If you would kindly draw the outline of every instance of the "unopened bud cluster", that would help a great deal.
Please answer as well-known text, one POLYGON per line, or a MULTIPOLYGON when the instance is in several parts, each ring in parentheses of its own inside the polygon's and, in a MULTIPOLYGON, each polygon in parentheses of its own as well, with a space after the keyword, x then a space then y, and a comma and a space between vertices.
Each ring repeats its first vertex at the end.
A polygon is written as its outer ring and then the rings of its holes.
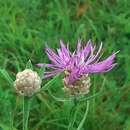
POLYGON ((25 69, 24 71, 20 72, 18 72, 16 76, 16 80, 14 81, 14 85, 16 92, 20 94, 20 95, 27 96, 31 96, 35 93, 39 91, 41 86, 41 80, 37 73, 38 72, 33 71, 30 69, 25 69))
POLYGON ((75 82, 72 86, 72 84, 70 85, 66 85, 64 82, 64 90, 67 94, 75 96, 73 95, 81 95, 88 94, 90 90, 91 83, 90 80, 90 76, 89 78, 88 74, 85 75, 84 74, 81 78, 76 81, 75 82))

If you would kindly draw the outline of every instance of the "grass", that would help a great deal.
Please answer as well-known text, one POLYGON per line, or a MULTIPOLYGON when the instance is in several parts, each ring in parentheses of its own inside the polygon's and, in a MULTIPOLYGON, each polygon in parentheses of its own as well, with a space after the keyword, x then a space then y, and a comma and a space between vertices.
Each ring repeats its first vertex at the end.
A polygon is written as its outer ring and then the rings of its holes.
MULTIPOLYGON (((97 74, 91 75, 91 79, 92 83, 90 95, 93 95, 101 90, 98 96, 90 99, 90 106, 87 117, 83 126, 80 130, 130 130, 129 121, 130 123, 130 71, 130 58, 129 54, 130 46, 130 11, 129 13, 130 4, 130 0, 93 0, 83 1, 77 0, 73 1, 65 0, 60 1, 58 0, 49 1, 45 0, 28 0, 24 1, 18 0, 0 0, 0 17, 1 15, 0 24, 0 130, 22 130, 22 98, 14 93, 12 81, 15 80, 15 76, 17 72, 24 69, 29 59, 32 61, 33 66, 36 71, 40 71, 35 66, 36 63, 43 62, 48 62, 45 54, 43 50, 45 43, 47 42, 49 46, 55 49, 59 46, 59 40, 62 39, 66 42, 69 42, 72 50, 74 50, 78 38, 80 38, 84 41, 91 39, 98 44, 102 41, 104 44, 104 57, 112 53, 112 52, 120 50, 120 52, 117 57, 118 66, 110 72, 106 74, 97 74), (101 83, 105 78, 105 84, 101 83), (103 89, 101 91, 102 85, 103 89)), ((73 103, 69 101, 64 102, 60 102, 54 99, 48 92, 48 90, 44 90, 33 99, 32 106, 30 111, 29 126, 29 130, 67 130, 71 120, 72 122, 70 130, 76 130, 85 112, 86 102, 82 102, 74 108, 75 114, 70 118, 70 113, 73 103)), ((61 96, 59 87, 63 86, 59 78, 56 78, 55 83, 52 82, 51 87, 51 91, 56 97, 61 96)), ((48 82, 43 80, 43 86, 48 82)))

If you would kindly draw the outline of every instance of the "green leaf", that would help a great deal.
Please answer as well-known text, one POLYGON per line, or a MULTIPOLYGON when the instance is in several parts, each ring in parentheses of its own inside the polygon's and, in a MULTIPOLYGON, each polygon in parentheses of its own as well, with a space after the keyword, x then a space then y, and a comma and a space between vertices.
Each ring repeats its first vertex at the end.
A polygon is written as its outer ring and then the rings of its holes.
POLYGON ((13 84, 13 80, 5 69, 0 69, 0 72, 3 76, 9 83, 12 87, 13 84))
POLYGON ((59 79, 59 75, 56 76, 51 80, 42 87, 42 90, 46 90, 51 86, 59 79))
POLYGON ((33 67, 31 61, 32 60, 29 60, 26 65, 26 69, 32 69, 33 71, 33 67))
MULTIPOLYGON (((7 125, 0 123, 0 130, 10 130, 10 129, 7 125)), ((15 128, 13 128, 13 130, 18 130, 15 128)))
POLYGON ((44 74, 45 68, 43 67, 41 67, 39 71, 39 75, 41 78, 42 80, 44 78, 44 74))

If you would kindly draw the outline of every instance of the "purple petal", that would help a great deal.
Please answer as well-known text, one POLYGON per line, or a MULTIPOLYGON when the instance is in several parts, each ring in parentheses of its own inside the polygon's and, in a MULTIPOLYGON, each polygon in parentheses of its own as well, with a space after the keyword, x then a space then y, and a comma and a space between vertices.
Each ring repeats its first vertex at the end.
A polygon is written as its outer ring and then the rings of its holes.
POLYGON ((86 58, 88 55, 91 51, 93 47, 91 41, 89 40, 84 48, 83 52, 84 52, 86 58))
MULTIPOLYGON (((102 48, 102 43, 101 43, 97 53, 96 54, 96 55, 91 54, 93 55, 93 56, 89 58, 87 62, 86 61, 86 65, 92 63, 93 62, 98 58, 102 48)), ((94 52, 94 49, 93 50, 94 52)))
POLYGON ((62 70, 55 70, 57 71, 45 72, 44 74, 44 78, 47 78, 52 77, 62 72, 62 70))
POLYGON ((65 57, 69 59, 70 57, 70 55, 69 46, 66 47, 63 42, 64 41, 60 40, 61 49, 60 49, 64 58, 65 58, 65 57))
POLYGON ((50 48, 46 48, 46 52, 48 56, 49 59, 55 64, 60 67, 61 67, 61 60, 59 56, 53 52, 50 48))
POLYGON ((77 46, 77 53, 76 51, 77 55, 80 53, 81 44, 81 40, 79 38, 77 46))
POLYGON ((50 64, 40 63, 35 65, 38 67, 45 67, 55 69, 59 69, 56 65, 50 64))
POLYGON ((85 73, 93 73, 106 72, 112 69, 115 65, 116 64, 113 64, 115 57, 116 53, 115 53, 110 56, 105 60, 91 65, 87 65, 85 68, 85 73))

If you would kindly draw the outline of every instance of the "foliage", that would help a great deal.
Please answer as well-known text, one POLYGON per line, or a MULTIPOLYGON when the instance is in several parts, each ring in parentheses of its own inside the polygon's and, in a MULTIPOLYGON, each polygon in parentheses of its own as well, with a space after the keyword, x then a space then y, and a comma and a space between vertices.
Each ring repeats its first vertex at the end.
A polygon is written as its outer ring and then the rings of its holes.
MULTIPOLYGON (((46 41, 49 46, 55 49, 59 46, 59 40, 62 39, 66 42, 69 42, 73 51, 79 37, 85 42, 90 39, 99 45, 98 43, 102 41, 104 44, 104 57, 112 52, 120 50, 117 59, 118 65, 110 73, 99 75, 100 74, 91 75, 92 84, 91 89, 90 96, 96 94, 103 86, 103 88, 99 95, 90 99, 90 108, 88 112, 87 118, 83 127, 81 130, 129 130, 130 128, 129 121, 130 123, 130 93, 130 59, 129 55, 130 45, 130 10, 129 12, 130 4, 130 0, 89 0, 85 1, 73 0, 55 0, 51 1, 45 0, 27 0, 23 1, 19 0, 0 0, 0 17, 1 15, 0 24, 0 111, 0 130, 13 129, 21 130, 22 126, 22 97, 19 97, 13 90, 13 81, 17 72, 24 69, 29 58, 32 62, 34 70, 41 71, 35 67, 36 63, 48 61, 44 51, 43 51, 46 41), (105 79, 105 83, 102 83, 103 79, 105 79)), ((74 104, 70 101, 62 102, 56 101, 49 93, 47 88, 42 93, 37 94, 33 100, 30 112, 29 125, 30 130, 64 130, 69 129, 68 127, 71 120, 74 123, 70 130, 76 130, 85 112, 86 103, 82 102, 74 108, 75 114, 72 119, 71 110, 74 104)), ((62 83, 56 76, 55 80, 50 81, 51 85, 47 84, 47 80, 43 80, 43 87, 48 88, 47 86, 49 86, 53 94, 57 97, 62 96, 59 88, 63 87, 62 83)))

